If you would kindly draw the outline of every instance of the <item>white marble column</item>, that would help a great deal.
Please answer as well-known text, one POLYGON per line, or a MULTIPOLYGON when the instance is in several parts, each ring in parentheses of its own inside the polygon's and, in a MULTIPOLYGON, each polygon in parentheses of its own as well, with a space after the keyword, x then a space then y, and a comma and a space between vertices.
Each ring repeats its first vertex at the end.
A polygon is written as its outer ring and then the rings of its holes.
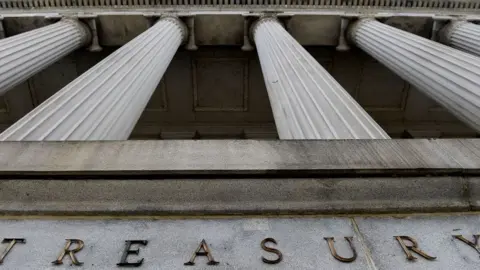
POLYGON ((277 19, 266 16, 253 25, 252 33, 257 49, 266 86, 280 139, 371 139, 390 138, 378 125, 363 109, 340 85, 283 27, 277 19))
POLYGON ((469 22, 463 21, 454 21, 445 26, 440 32, 440 41, 448 45, 466 52, 468 52, 478 56, 480 56, 480 26, 469 22))
POLYGON ((60 21, 50 25, 0 40, 0 96, 4 93, 50 65, 75 50, 87 44, 90 40, 90 32, 86 25, 78 21, 70 19, 63 19, 60 21))
MULTIPOLYGON (((384 24, 372 19, 363 19, 354 23, 349 30, 349 39, 363 50, 417 88, 425 93, 442 105, 474 129, 480 132, 480 58, 472 55, 384 24)), ((388 95, 388 89, 385 89, 385 95, 388 95)))
POLYGON ((17 122, 0 135, 0 140, 32 140, 36 141, 51 140, 63 141, 68 140, 123 140, 127 139, 147 104, 177 50, 186 36, 186 28, 178 18, 166 17, 161 19, 149 29, 125 45, 120 48, 69 84, 17 122))

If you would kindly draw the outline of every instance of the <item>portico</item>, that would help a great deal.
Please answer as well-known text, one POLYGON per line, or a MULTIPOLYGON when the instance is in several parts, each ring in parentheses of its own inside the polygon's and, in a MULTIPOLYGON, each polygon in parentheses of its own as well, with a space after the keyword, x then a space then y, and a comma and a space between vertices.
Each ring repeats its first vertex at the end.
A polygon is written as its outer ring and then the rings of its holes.
POLYGON ((334 269, 478 269, 480 245, 480 139, 480 57, 478 53, 479 0, 429 0, 327 1, 255 0, 250 1, 199 0, 114 0, 104 1, 0 0, 0 269, 106 269, 130 267, 141 269, 296 269, 303 270, 334 269))
POLYGON ((386 25, 372 19, 362 19, 355 22, 351 27, 349 31, 350 40, 360 48, 401 77, 435 100, 451 112, 462 121, 478 131, 480 130, 480 58, 429 40, 386 25))
MULTIPOLYGON (((0 140, 115 140, 128 138, 141 116, 180 45, 188 36, 187 28, 181 19, 172 16, 162 18, 142 34, 116 51, 66 86, 14 124, 0 135, 0 140)), ((283 20, 268 16, 256 18, 248 27, 251 32, 251 42, 256 49, 275 124, 280 139, 335 139, 390 138, 384 130, 340 83, 286 30, 283 20)), ((477 57, 456 49, 461 47, 458 32, 474 32, 477 26, 470 23, 453 22, 445 27, 449 34, 442 30, 442 35, 449 37, 452 48, 407 32, 372 19, 363 19, 356 21, 352 19, 348 29, 349 41, 370 55, 397 75, 436 101, 467 125, 476 130, 480 130, 479 109, 480 99, 478 98, 480 70, 477 57)), ((57 23, 1 40, 4 44, 25 43, 39 44, 39 48, 46 47, 41 43, 31 41, 50 42, 58 51, 51 49, 47 55, 38 53, 48 59, 29 57, 13 57, 32 69, 17 73, 7 70, 2 80, 6 91, 52 62, 88 43, 90 39, 90 31, 86 24, 74 19, 63 19, 57 23), (79 40, 69 32, 64 32, 72 41, 72 45, 56 46, 53 39, 45 38, 44 31, 58 32, 58 27, 63 27, 68 31, 80 31, 79 40), (8 72, 15 73, 12 77, 8 72)), ((473 43, 468 48, 476 48, 473 43)), ((0 60, 9 61, 6 57, 0 60)))
POLYGON ((176 51, 186 36, 185 26, 175 17, 166 17, 161 19, 146 31, 93 67, 32 111, 0 135, 0 140, 27 140, 32 141, 52 140, 56 141, 73 140, 126 140, 144 109, 176 51))

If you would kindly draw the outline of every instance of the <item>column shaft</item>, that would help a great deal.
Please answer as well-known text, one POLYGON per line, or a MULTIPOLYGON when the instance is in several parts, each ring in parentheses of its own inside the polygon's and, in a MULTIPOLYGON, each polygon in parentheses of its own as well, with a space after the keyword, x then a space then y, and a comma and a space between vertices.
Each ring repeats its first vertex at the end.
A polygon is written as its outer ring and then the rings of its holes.
POLYGON ((176 18, 169 17, 161 19, 149 29, 113 53, 62 89, 0 135, 0 140, 124 140, 128 138, 131 132, 186 34, 183 23, 176 18))
POLYGON ((263 18, 255 24, 252 30, 258 53, 271 105, 280 139, 366 139, 389 138, 387 134, 373 120, 363 109, 303 47, 285 30, 276 18, 263 18))
POLYGON ((90 38, 90 34, 88 28, 79 21, 67 19, 63 19, 57 23, 0 40, 0 95, 17 85, 61 58, 89 42, 90 38))
MULTIPOLYGON (((350 40, 377 60, 448 109, 460 119, 480 132, 480 58, 471 55, 432 41, 370 19, 364 19, 356 22, 351 28, 349 34, 350 40)), ((389 94, 387 88, 385 93, 389 94)))
POLYGON ((475 55, 480 56, 480 26, 469 22, 461 21, 455 21, 457 22, 452 22, 442 29, 440 33, 440 40, 444 43, 448 45, 461 50, 467 52, 471 53, 475 55))

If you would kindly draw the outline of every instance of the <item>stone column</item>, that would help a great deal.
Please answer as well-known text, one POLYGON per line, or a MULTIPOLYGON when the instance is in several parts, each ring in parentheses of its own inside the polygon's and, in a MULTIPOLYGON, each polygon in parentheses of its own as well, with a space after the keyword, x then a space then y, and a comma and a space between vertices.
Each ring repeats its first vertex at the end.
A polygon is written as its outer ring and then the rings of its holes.
POLYGON ((37 73, 71 52, 87 44, 90 40, 90 32, 86 25, 78 21, 70 19, 63 19, 57 23, 0 40, 0 95, 37 73))
POLYGON ((256 45, 266 86, 280 139, 371 139, 390 138, 378 125, 363 109, 303 47, 287 32, 276 18, 264 17, 252 26, 252 35, 256 45))
POLYGON ((466 52, 468 52, 478 56, 480 56, 480 26, 469 22, 463 21, 455 21, 450 23, 446 26, 440 31, 440 41, 448 45, 466 52))
MULTIPOLYGON (((467 124, 480 132, 480 58, 471 55, 438 43, 398 29, 384 24, 372 19, 361 19, 353 24, 349 31, 349 39, 359 47, 414 86, 428 95, 446 108, 467 124)), ((388 95, 388 89, 385 89, 385 95, 388 95)))
POLYGON ((123 140, 127 139, 160 81, 174 55, 186 36, 186 28, 178 18, 166 17, 161 19, 149 29, 113 53, 69 84, 9 128, 0 135, 0 140, 32 140, 36 141, 51 140, 123 140))

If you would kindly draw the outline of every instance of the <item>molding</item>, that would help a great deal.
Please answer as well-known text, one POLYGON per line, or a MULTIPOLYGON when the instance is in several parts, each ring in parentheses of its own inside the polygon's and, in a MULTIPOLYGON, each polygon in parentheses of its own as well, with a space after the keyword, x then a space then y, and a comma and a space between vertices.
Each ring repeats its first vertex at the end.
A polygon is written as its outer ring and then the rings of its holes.
POLYGON ((57 20, 63 17, 82 17, 87 13, 91 16, 113 16, 117 15, 126 16, 130 15, 134 16, 159 17, 163 14, 181 17, 179 18, 201 15, 238 15, 246 17, 261 17, 267 14, 274 14, 279 17, 284 17, 286 18, 297 15, 301 16, 306 15, 310 16, 314 15, 335 16, 354 18, 363 18, 367 17, 378 18, 388 18, 397 16, 404 17, 415 17, 448 20, 461 18, 467 21, 480 21, 480 16, 477 10, 470 11, 465 9, 407 9, 385 8, 368 8, 342 7, 334 6, 326 8, 321 8, 298 6, 257 6, 223 6, 219 5, 213 6, 190 5, 186 6, 174 6, 140 7, 136 6, 128 7, 101 7, 97 8, 91 7, 48 8, 26 9, 2 9, 2 17, 6 18, 27 17, 43 17, 47 19, 53 19, 57 20))
MULTIPOLYGON (((249 1, 248 6, 251 7, 293 7, 326 8, 333 7, 356 8, 379 8, 383 9, 388 8, 399 10, 407 9, 426 10, 430 9, 443 10, 451 10, 474 11, 480 9, 480 5, 477 1, 469 0, 456 0, 452 1, 434 0, 398 1, 363 1, 359 0, 347 1, 341 0, 323 1, 305 1, 283 0, 258 0, 254 1, 249 1)), ((245 3, 239 2, 232 4, 225 4, 225 1, 219 0, 162 0, 158 1, 148 0, 118 0, 104 1, 92 0, 76 1, 70 0, 60 1, 38 0, 26 0, 22 1, 12 0, 0 0, 0 8, 5 9, 15 9, 20 10, 25 9, 40 8, 44 9, 53 8, 110 8, 114 7, 118 8, 137 7, 190 7, 194 6, 245 7, 245 3)))
POLYGON ((388 213, 470 211, 480 211, 480 139, 421 140, 331 140, 309 141, 226 140, 202 141, 126 141, 102 142, 0 142, 0 214, 100 215, 139 215, 156 214, 160 215, 211 214, 282 214, 388 213))
POLYGON ((66 177, 61 180, 43 179, 22 179, 0 180, 0 215, 7 215, 121 215, 226 215, 249 214, 330 214, 392 213, 474 211, 479 209, 480 177, 430 177, 395 177, 285 178, 223 178, 211 179, 207 178, 195 179, 189 178, 153 180, 149 179, 85 179, 79 180, 72 177, 66 177))
POLYGON ((478 175, 480 171, 480 139, 389 139, 381 140, 201 140, 197 141, 183 140, 160 141, 156 140, 147 141, 61 142, 0 142, 0 173, 4 179, 9 175, 18 178, 36 175, 42 178, 60 175, 99 177, 105 176, 116 177, 135 177, 160 175, 166 177, 213 175, 241 175, 258 176, 290 174, 305 177, 311 175, 328 177, 341 176, 381 175, 388 176, 395 174, 399 176, 422 176, 439 174, 446 175, 478 175))
MULTIPOLYGON (((273 122, 243 123, 237 123, 233 122, 229 123, 216 124, 208 123, 179 123, 161 122, 157 125, 145 122, 137 124, 129 139, 183 139, 187 138, 189 139, 198 138, 193 135, 181 135, 177 136, 177 134, 195 134, 200 135, 200 139, 207 139, 201 134, 214 131, 219 130, 218 134, 223 134, 223 139, 227 138, 232 140, 237 139, 278 139, 278 134, 273 122), (239 137, 238 133, 243 133, 245 137, 239 137), (163 134, 170 134, 164 137, 163 134)), ((459 122, 426 122, 400 121, 379 121, 383 129, 393 138, 406 138, 401 135, 407 130, 416 133, 413 137, 418 139, 423 138, 477 138, 477 133, 459 122)))

